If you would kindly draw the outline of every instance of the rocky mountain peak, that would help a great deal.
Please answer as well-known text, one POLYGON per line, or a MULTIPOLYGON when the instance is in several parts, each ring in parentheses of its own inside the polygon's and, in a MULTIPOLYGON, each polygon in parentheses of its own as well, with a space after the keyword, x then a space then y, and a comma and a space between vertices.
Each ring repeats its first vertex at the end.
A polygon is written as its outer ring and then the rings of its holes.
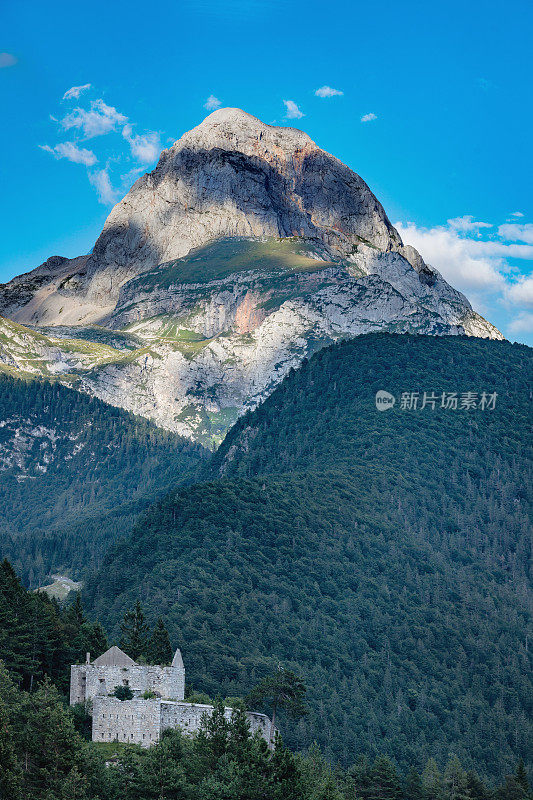
POLYGON ((302 131, 291 127, 268 125, 252 115, 238 108, 222 108, 216 110, 203 120, 201 124, 185 134, 182 138, 175 143, 174 147, 186 146, 210 149, 216 147, 231 150, 237 150, 252 155, 273 153, 274 152, 290 154, 302 149, 319 149, 310 137, 302 131))
POLYGON ((383 208, 361 177, 297 129, 268 125, 239 109, 219 109, 162 153, 156 168, 139 179, 120 203, 113 208, 91 254, 73 259, 50 258, 43 266, 0 287, 0 326, 4 332, 0 346, 0 369, 57 378, 113 404, 150 418, 164 427, 212 446, 246 408, 251 408, 267 396, 288 371, 318 349, 341 339, 378 330, 501 338, 501 334, 472 310, 466 298, 454 289, 409 246, 404 246, 383 208))
POLYGON ((116 306, 122 286, 140 274, 184 256, 193 249, 225 237, 295 237, 318 242, 332 261, 349 258, 362 246, 370 246, 382 252, 400 252, 419 272, 424 263, 412 248, 405 249, 398 234, 389 221, 384 210, 365 182, 344 164, 317 146, 308 135, 294 128, 268 125, 240 109, 226 107, 213 112, 198 126, 184 134, 171 148, 163 151, 155 169, 138 180, 121 202, 113 208, 90 255, 58 264, 45 287, 42 273, 50 274, 50 268, 35 270, 38 282, 17 279, 17 292, 7 287, 3 304, 0 297, 0 312, 20 322, 43 324, 85 324, 105 321, 116 306))

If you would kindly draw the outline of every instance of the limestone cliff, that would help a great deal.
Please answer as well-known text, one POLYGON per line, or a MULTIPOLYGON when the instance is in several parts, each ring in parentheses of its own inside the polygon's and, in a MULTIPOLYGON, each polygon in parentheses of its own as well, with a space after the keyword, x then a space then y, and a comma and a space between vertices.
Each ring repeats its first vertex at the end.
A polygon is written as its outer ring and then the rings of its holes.
POLYGON ((109 402, 150 417, 161 425, 207 443, 216 443, 236 417, 268 394, 289 370, 318 348, 337 339, 380 329, 502 338, 498 330, 473 312, 465 297, 450 287, 411 247, 405 247, 382 207, 363 180, 337 159, 320 149, 306 134, 291 128, 268 126, 239 109, 219 109, 161 154, 157 168, 137 181, 124 199, 113 208, 91 254, 70 260, 57 257, 0 288, 0 313, 20 325, 0 341, 0 360, 12 369, 59 375, 109 402), (23 345, 30 340, 41 356, 27 359, 23 345))

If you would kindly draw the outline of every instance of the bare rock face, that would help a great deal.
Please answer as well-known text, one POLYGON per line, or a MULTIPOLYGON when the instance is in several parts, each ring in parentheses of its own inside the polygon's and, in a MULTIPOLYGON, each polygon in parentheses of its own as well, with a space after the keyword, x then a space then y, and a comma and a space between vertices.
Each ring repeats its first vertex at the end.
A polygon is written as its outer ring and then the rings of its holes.
POLYGON ((64 259, 52 270, 48 262, 16 283, 36 289, 34 302, 24 303, 25 295, 12 297, 11 284, 4 288, 0 312, 24 324, 85 324, 103 321, 117 302, 120 287, 128 280, 157 265, 182 256, 216 238, 234 236, 303 237, 319 241, 339 257, 347 257, 362 240, 384 251, 402 251, 402 242, 379 203, 362 179, 337 159, 320 149, 304 132, 289 128, 268 126, 239 109, 219 109, 162 154, 154 171, 140 178, 122 201, 113 208, 90 256, 72 260, 64 259))
POLYGON ((0 344, 0 364, 25 372, 59 375, 106 401, 156 420, 161 426, 214 445, 238 415, 268 395, 285 374, 318 348, 341 338, 377 330, 502 338, 500 332, 474 312, 464 296, 450 287, 410 246, 404 246, 382 207, 363 180, 337 159, 320 149, 305 133, 291 128, 269 126, 239 109, 219 109, 162 154, 156 168, 138 180, 123 200, 113 208, 91 254, 70 260, 57 257, 0 288, 0 313, 19 324, 0 344))

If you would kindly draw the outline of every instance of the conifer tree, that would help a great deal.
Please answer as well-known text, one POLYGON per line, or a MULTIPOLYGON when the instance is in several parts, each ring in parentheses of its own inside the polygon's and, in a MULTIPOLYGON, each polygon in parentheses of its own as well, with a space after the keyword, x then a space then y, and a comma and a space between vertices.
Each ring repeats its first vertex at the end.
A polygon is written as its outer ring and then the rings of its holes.
POLYGON ((491 796, 488 790, 483 783, 475 773, 469 772, 467 775, 467 787, 471 800, 488 800, 491 796))
POLYGON ((137 600, 135 606, 131 609, 127 611, 120 626, 122 633, 122 638, 120 642, 120 646, 132 659, 137 660, 140 656, 144 656, 146 651, 148 638, 148 627, 145 621, 144 615, 140 601, 137 600))
POLYGON ((275 748, 271 759, 271 763, 273 774, 273 796, 274 800, 300 800, 303 796, 303 788, 302 779, 296 763, 295 756, 285 747, 279 734, 276 738, 275 748))
POLYGON ((33 600, 22 586, 10 563, 5 559, 0 566, 0 656, 9 670, 15 673, 27 683, 31 682, 31 677, 39 667, 36 655, 35 639, 34 635, 35 629, 33 615, 33 600))
POLYGON ((446 766, 443 777, 444 791, 444 796, 445 800, 470 800, 470 794, 469 796, 467 777, 457 756, 452 755, 449 760, 446 766))
POLYGON ((422 782, 424 793, 426 800, 442 800, 443 796, 443 790, 442 777, 436 762, 432 757, 427 762, 422 775, 422 782))
POLYGON ((169 731, 164 733, 160 741, 153 747, 149 749, 143 759, 138 775, 139 785, 135 794, 131 793, 136 798, 155 797, 159 800, 184 800, 190 797, 190 789, 187 785, 183 739, 179 731, 169 731))
POLYGON ((421 777, 416 768, 412 767, 407 777, 405 784, 405 794, 406 800, 424 800, 424 796, 421 777))
POLYGON ((248 748, 247 747, 251 737, 250 726, 243 703, 235 703, 231 715, 228 744, 229 744, 229 751, 234 754, 236 758, 241 758, 248 748))
POLYGON ((86 652, 90 652, 94 658, 98 657, 108 649, 108 643, 107 636, 103 627, 99 622, 94 623, 85 623, 83 630, 85 638, 86 652))
POLYGON ((402 795, 402 791, 399 777, 396 768, 390 759, 386 756, 378 756, 373 764, 370 776, 370 790, 368 794, 369 800, 399 800, 402 795))
POLYGON ((498 787, 495 792, 494 795, 495 800, 531 800, 531 792, 526 791, 522 785, 518 783, 516 775, 506 775, 504 784, 498 787))
POLYGON ((523 789, 526 794, 530 793, 531 789, 528 777, 526 768, 524 762, 520 757, 515 774, 515 780, 518 785, 523 789))
POLYGON ((8 798, 11 800, 18 800, 21 796, 21 788, 22 772, 20 764, 16 754, 13 731, 9 723, 9 714, 7 704, 0 698, 0 798, 8 798))
POLYGON ((22 759, 23 766, 24 796, 35 798, 61 800, 74 797, 78 800, 85 800, 87 781, 84 775, 85 763, 84 743, 76 732, 69 712, 62 702, 59 693, 47 678, 39 688, 28 699, 28 707, 24 711, 26 723, 22 735, 22 759))
POLYGON ((358 758, 354 766, 349 771, 348 776, 350 783, 353 787, 356 797, 367 798, 370 787, 371 773, 371 766, 365 754, 358 757, 358 758))
POLYGON ((163 620, 160 616, 148 641, 146 649, 146 658, 148 663, 166 665, 172 663, 173 652, 168 631, 163 620))
POLYGON ((79 592, 77 592, 74 602, 71 607, 71 611, 72 617, 79 627, 85 622, 85 618, 82 604, 81 597, 79 592))
POLYGON ((220 759, 226 755, 230 733, 230 724, 225 716, 224 704, 221 697, 215 699, 213 711, 211 715, 206 714, 203 719, 201 725, 200 730, 195 740, 196 749, 200 762, 202 768, 208 771, 214 771, 220 759))
POLYGON ((339 788, 331 771, 323 780, 322 782, 315 787, 310 796, 310 800, 344 800, 344 797, 339 788))

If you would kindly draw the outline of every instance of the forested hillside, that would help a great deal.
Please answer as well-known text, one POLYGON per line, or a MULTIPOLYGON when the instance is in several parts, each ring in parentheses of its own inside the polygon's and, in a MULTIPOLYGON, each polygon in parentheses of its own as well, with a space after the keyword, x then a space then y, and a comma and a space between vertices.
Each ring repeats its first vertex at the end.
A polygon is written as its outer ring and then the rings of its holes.
POLYGON ((18 380, 0 374, 0 556, 9 558, 28 586, 41 585, 50 572, 64 570, 78 579, 88 567, 98 568, 109 543, 131 528, 139 511, 170 487, 196 475, 204 454, 201 448, 173 434, 161 430, 147 421, 55 383, 18 380))
POLYGON ((531 747, 531 638, 528 505, 531 496, 530 447, 531 350, 504 342, 378 334, 361 337, 321 352, 288 378, 261 407, 238 422, 208 468, 208 482, 173 491, 143 517, 128 540, 119 544, 89 586, 86 600, 111 631, 138 596, 152 619, 163 614, 175 643, 182 647, 190 686, 209 693, 244 694, 280 661, 304 676, 311 711, 304 720, 280 722, 288 744, 304 748, 317 738, 327 756, 348 765, 359 755, 388 754, 404 769, 414 764, 421 768, 430 755, 442 764, 451 752, 489 777, 512 768, 519 756, 528 757, 531 747), (385 412, 376 411, 374 397, 379 389, 396 395, 396 406, 385 412), (458 392, 458 408, 440 408, 441 392, 458 392), (405 409, 402 393, 420 392, 417 408, 405 409))
POLYGON ((61 608, 47 597, 24 590, 8 561, 0 564, 0 797, 16 800, 206 800, 353 800, 356 796, 362 800, 531 800, 532 795, 524 763, 520 760, 512 772, 491 785, 483 782, 474 770, 467 770, 453 753, 441 766, 429 758, 421 772, 414 765, 402 772, 383 754, 370 761, 362 757, 345 769, 329 764, 315 744, 306 754, 292 754, 278 738, 275 750, 270 752, 261 736, 251 737, 242 701, 232 698, 234 709, 230 720, 225 718, 222 698, 215 699, 213 716, 203 721, 200 732, 193 737, 183 736, 178 730, 166 731, 158 744, 146 750, 137 745, 91 743, 88 711, 82 704, 68 708, 65 703, 70 663, 82 660, 87 649, 96 655, 106 648, 106 639, 100 624, 87 621, 78 595, 70 607, 61 608))

